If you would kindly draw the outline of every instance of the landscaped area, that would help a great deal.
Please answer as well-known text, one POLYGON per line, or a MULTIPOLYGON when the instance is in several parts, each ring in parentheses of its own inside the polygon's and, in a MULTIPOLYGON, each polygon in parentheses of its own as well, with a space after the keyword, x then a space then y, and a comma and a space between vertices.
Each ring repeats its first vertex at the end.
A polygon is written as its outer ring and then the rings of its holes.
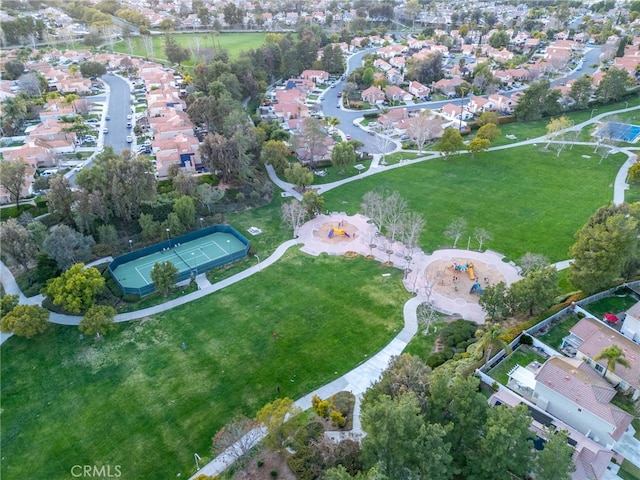
POLYGON ((563 338, 564 338, 568 335, 570 330, 580 319, 576 316, 570 316, 562 319, 557 323, 553 324, 543 333, 539 333, 535 335, 538 339, 554 349, 559 350, 563 338))
POLYGON ((633 296, 632 296, 630 291, 626 289, 620 289, 616 295, 610 296, 589 304, 584 307, 585 309, 598 318, 603 319, 606 313, 610 313, 616 315, 625 312, 639 301, 633 296))
POLYGON ((517 365, 525 367, 534 361, 537 361, 542 364, 545 360, 542 356, 534 352, 527 346, 522 346, 515 350, 512 354, 502 361, 494 368, 489 371, 489 375, 498 382, 503 385, 506 385, 508 381, 508 372, 517 365))
POLYGON ((362 198, 366 192, 379 188, 397 191, 408 201, 409 209, 420 212, 428 224, 421 237, 421 247, 428 252, 451 246, 453 242, 443 233, 455 218, 462 217, 466 219, 469 229, 461 241, 466 248, 467 237, 471 235, 470 249, 479 247, 472 234, 475 227, 485 228, 494 238, 483 246, 500 252, 515 260, 527 252, 544 253, 552 262, 568 258, 568 250, 575 240, 574 234, 597 208, 610 203, 612 198, 612 184, 616 174, 626 157, 622 154, 612 155, 604 162, 597 158, 582 158, 582 154, 590 153, 592 148, 576 146, 571 150, 566 149, 558 156, 553 152, 541 152, 539 147, 525 146, 512 149, 481 154, 474 160, 468 154, 436 159, 374 175, 360 181, 339 187, 324 194, 326 209, 344 211, 351 214, 359 211, 362 198))
POLYGON ((211 436, 238 412, 252 416, 262 406, 279 395, 297 398, 345 373, 386 345, 403 326, 402 306, 409 296, 401 283, 401 272, 361 258, 348 260, 324 255, 316 258, 292 251, 276 264, 234 286, 184 306, 150 318, 121 325, 97 344, 93 338, 82 338, 75 327, 51 326, 51 332, 32 341, 16 338, 2 347, 3 435, 2 478, 69 478, 72 465, 99 462, 121 465, 123 478, 165 478, 169 475, 187 478, 193 471, 193 453, 197 451, 204 461, 209 456, 211 436), (277 289, 263 287, 278 284, 277 289))

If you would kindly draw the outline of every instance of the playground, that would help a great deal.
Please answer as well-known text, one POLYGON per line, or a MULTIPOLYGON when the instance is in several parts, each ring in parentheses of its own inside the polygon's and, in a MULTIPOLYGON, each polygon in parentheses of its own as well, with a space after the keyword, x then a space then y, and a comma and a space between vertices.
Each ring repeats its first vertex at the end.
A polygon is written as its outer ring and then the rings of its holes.
POLYGON ((343 219, 324 223, 314 229, 314 237, 320 239, 323 243, 336 244, 336 243, 351 242, 357 237, 358 228, 354 225, 343 219))
POLYGON ((425 274, 433 283, 433 290, 438 293, 448 298, 459 298, 464 300, 468 303, 476 303, 486 287, 507 280, 498 269, 496 265, 488 264, 478 260, 469 261, 463 258, 454 258, 450 260, 437 260, 429 264, 425 270, 425 274))

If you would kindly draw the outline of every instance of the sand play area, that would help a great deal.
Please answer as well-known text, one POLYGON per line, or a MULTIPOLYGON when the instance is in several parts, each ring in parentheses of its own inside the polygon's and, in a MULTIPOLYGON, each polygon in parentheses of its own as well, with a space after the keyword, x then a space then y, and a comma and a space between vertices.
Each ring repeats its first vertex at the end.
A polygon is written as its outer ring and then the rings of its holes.
POLYGON ((324 223, 318 229, 313 232, 314 237, 318 237, 322 242, 332 244, 352 242, 357 236, 358 231, 357 227, 345 220, 341 220, 324 223), (333 229, 333 234, 330 233, 333 229))
POLYGON ((478 303, 479 295, 475 293, 470 293, 471 288, 476 282, 480 284, 480 288, 483 289, 489 285, 493 285, 502 281, 506 281, 505 277, 499 272, 496 265, 488 264, 477 260, 471 261, 464 258, 451 258, 451 260, 438 260, 428 265, 425 270, 425 274, 427 279, 434 282, 433 290, 444 296, 452 299, 459 298, 464 300, 469 303, 478 303), (454 263, 458 265, 463 270, 455 270, 454 263), (475 281, 470 278, 471 269, 476 280, 475 281))

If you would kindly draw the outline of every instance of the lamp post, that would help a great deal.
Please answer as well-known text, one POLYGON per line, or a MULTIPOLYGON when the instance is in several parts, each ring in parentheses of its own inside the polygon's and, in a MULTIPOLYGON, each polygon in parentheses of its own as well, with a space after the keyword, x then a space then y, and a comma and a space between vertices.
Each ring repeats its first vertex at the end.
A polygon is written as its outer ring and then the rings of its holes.
POLYGON ((128 241, 130 246, 130 251, 134 250, 133 249, 133 242, 130 238, 128 241))
POLYGON ((258 271, 261 271, 260 264, 260 259, 258 255, 256 254, 254 254, 254 256, 257 260, 257 263, 258 271))
POLYGON ((201 229, 203 228, 203 223, 204 219, 201 217, 199 218, 201 229))
POLYGON ((198 470, 200 469, 198 461, 202 459, 201 458, 197 453, 194 453, 194 458, 196 465, 196 469, 198 470))
POLYGON ((169 242, 169 248, 171 248, 171 244, 170 229, 168 228, 166 228, 167 237, 169 242))
POLYGON ((598 111, 597 110, 597 108, 593 108, 595 109, 592 109, 590 117, 590 119, 593 118, 594 112, 598 111))

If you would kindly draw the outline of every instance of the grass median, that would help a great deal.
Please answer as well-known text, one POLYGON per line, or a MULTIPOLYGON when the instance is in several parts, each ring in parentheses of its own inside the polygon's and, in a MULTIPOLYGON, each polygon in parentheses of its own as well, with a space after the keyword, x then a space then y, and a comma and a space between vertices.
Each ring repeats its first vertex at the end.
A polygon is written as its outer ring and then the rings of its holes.
POLYGON ((0 472, 3 478, 68 479, 73 465, 120 465, 123 478, 186 478, 193 473, 193 455, 196 451, 206 461, 210 448, 210 437, 238 412, 253 416, 259 408, 276 397, 278 385, 282 396, 297 398, 347 372, 385 346, 403 326, 402 306, 409 296, 401 284, 401 272, 361 258, 313 257, 292 250, 276 264, 234 286, 179 308, 136 322, 121 325, 99 343, 88 337, 80 338, 77 328, 53 326, 46 335, 31 341, 12 337, 1 349, 2 448, 3 460, 0 472))

